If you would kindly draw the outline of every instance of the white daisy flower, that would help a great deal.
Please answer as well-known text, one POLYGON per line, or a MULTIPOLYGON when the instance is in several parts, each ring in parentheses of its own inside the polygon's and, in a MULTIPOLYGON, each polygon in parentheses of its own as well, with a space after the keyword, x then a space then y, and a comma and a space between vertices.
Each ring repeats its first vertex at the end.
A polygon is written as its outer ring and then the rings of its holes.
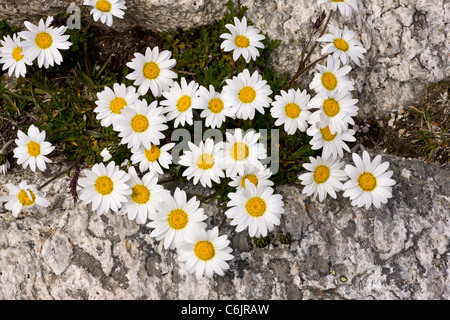
POLYGON ((233 259, 232 250, 229 246, 230 241, 228 240, 226 235, 219 236, 219 232, 217 227, 215 227, 211 230, 200 229, 187 233, 185 239, 185 243, 181 244, 177 249, 178 253, 178 259, 183 262, 185 262, 185 267, 189 273, 195 273, 197 279, 200 280, 204 274, 205 276, 212 279, 214 272, 221 276, 224 276, 224 271, 229 269, 228 261, 233 259))
POLYGON ((359 109, 356 105, 358 101, 357 99, 353 99, 350 93, 346 91, 338 91, 323 95, 317 95, 311 99, 308 105, 311 108, 315 108, 319 109, 312 114, 310 118, 316 119, 320 119, 321 127, 322 129, 329 125, 330 132, 333 134, 337 132, 340 133, 347 131, 350 125, 356 125, 352 117, 356 117, 359 109))
POLYGON ((46 141, 45 142, 46 135, 46 131, 39 131, 39 129, 33 125, 28 128, 27 135, 20 130, 18 130, 18 139, 14 139, 17 146, 13 151, 15 159, 17 157, 17 163, 24 168, 30 167, 31 171, 36 172, 36 167, 41 171, 45 171, 46 167, 46 163, 51 163, 52 161, 45 156, 49 154, 56 148, 46 141))
POLYGON ((290 135, 294 134, 298 130, 305 132, 308 126, 307 122, 311 114, 308 104, 310 97, 306 90, 300 91, 300 89, 295 90, 289 88, 288 92, 281 90, 279 95, 274 96, 275 100, 272 103, 272 108, 270 109, 272 117, 277 119, 275 123, 276 126, 280 126, 284 124, 284 130, 290 135))
POLYGON ((134 166, 135 165, 139 164, 139 170, 143 173, 147 170, 157 175, 161 175, 164 173, 162 168, 169 169, 169 165, 173 163, 172 162, 173 157, 168 151, 174 147, 176 143, 168 143, 162 146, 158 146, 153 144, 152 143, 151 148, 147 149, 143 147, 141 147, 134 151, 131 157, 131 160, 134 166))
POLYGON ((51 202, 44 198, 42 194, 35 185, 28 185, 26 181, 21 181, 18 186, 13 185, 8 183, 6 186, 9 191, 9 195, 0 196, 0 202, 7 202, 4 207, 8 210, 12 211, 12 215, 17 218, 20 211, 24 208, 31 208, 37 205, 43 207, 48 207, 51 202))
POLYGON ((123 19, 125 12, 122 10, 127 10, 125 0, 84 0, 83 5, 87 5, 93 7, 89 13, 93 16, 94 22, 99 20, 103 23, 110 27, 112 26, 113 22, 113 16, 118 18, 123 19))
POLYGON ((97 106, 94 110, 95 113, 97 113, 96 119, 101 121, 101 126, 107 127, 114 123, 119 117, 124 107, 133 105, 139 98, 139 95, 136 91, 135 87, 122 84, 115 83, 112 89, 106 86, 103 91, 97 93, 98 100, 94 101, 97 106))
POLYGON ((173 83, 174 79, 178 77, 176 73, 170 70, 176 63, 176 59, 170 59, 171 55, 171 51, 165 50, 160 52, 158 47, 151 48, 147 47, 144 56, 140 53, 134 53, 134 58, 126 64, 130 68, 135 70, 126 76, 126 79, 135 80, 133 84, 138 87, 138 91, 141 95, 145 95, 149 89, 150 89, 154 97, 160 97, 163 91, 167 91, 173 83))
POLYGON ((339 8, 340 13, 348 17, 352 14, 352 9, 357 12, 358 10, 357 4, 357 0, 318 0, 318 5, 325 3, 331 8, 331 10, 335 11, 339 8))
POLYGON ((32 61, 37 58, 38 66, 48 68, 56 63, 58 65, 64 60, 59 50, 67 50, 73 44, 68 41, 70 35, 64 35, 64 33, 67 29, 67 27, 63 26, 55 28, 50 26, 53 20, 53 16, 49 16, 45 22, 42 18, 37 26, 27 21, 24 22, 25 26, 28 30, 20 32, 19 35, 24 41, 22 42, 23 50, 23 55, 32 61))
POLYGON ((8 75, 12 76, 13 73, 17 79, 21 76, 25 78, 27 65, 32 65, 32 61, 28 57, 23 55, 23 45, 18 34, 14 34, 12 38, 8 35, 3 38, 3 40, 0 40, 1 47, 0 48, 0 64, 3 64, 2 70, 8 69, 8 75))
MULTIPOLYGON (((334 134, 331 133, 329 126, 322 128, 320 121, 314 123, 307 129, 306 133, 313 138, 310 141, 311 149, 316 150, 322 149, 322 157, 327 158, 331 156, 333 159, 337 157, 343 157, 343 150, 350 152, 350 149, 346 143, 347 142, 353 142, 357 139, 354 137, 355 131, 351 129, 349 129, 340 133, 337 132, 334 134)), ((318 115, 317 113, 312 115, 318 115)))
POLYGON ((169 196, 164 199, 164 203, 160 206, 160 210, 157 210, 156 214, 150 216, 150 221, 147 225, 148 227, 153 229, 150 235, 159 241, 164 239, 164 249, 174 249, 185 241, 186 232, 196 229, 202 229, 206 227, 206 223, 202 222, 208 217, 204 214, 204 210, 200 206, 200 201, 194 196, 188 202, 186 192, 177 187, 174 192, 174 196, 169 196))
POLYGON ((149 216, 156 213, 164 198, 170 196, 170 192, 166 190, 160 185, 158 185, 158 177, 151 172, 146 173, 142 178, 139 178, 134 167, 130 167, 128 171, 130 178, 127 183, 131 191, 131 195, 128 196, 128 201, 122 207, 118 213, 120 215, 127 215, 127 218, 131 221, 136 220, 137 224, 142 224, 146 223, 149 216))
POLYGON ((233 60, 237 61, 242 54, 247 64, 251 60, 255 60, 259 55, 258 48, 264 49, 264 44, 260 41, 265 39, 265 36, 260 33, 260 30, 252 26, 248 26, 246 17, 243 17, 241 21, 236 17, 234 17, 234 25, 230 24, 224 26, 232 33, 225 33, 220 35, 220 38, 226 39, 221 44, 220 48, 226 52, 233 51, 233 60))
POLYGON ((79 197, 85 205, 92 203, 92 210, 97 212, 99 214, 108 213, 110 209, 117 213, 124 203, 128 202, 127 196, 133 193, 127 183, 131 176, 121 169, 112 161, 106 166, 102 163, 97 163, 90 169, 84 169, 83 172, 86 177, 78 179, 78 184, 81 188, 79 197))
POLYGON ((367 51, 359 40, 355 39, 356 33, 350 30, 345 25, 343 30, 340 29, 329 24, 329 27, 331 32, 330 34, 326 34, 315 41, 327 43, 322 50, 322 54, 332 54, 334 59, 336 60, 340 59, 343 65, 348 65, 351 59, 356 65, 360 66, 360 59, 364 59, 363 54, 367 52, 367 51))
POLYGON ((332 159, 331 157, 325 158, 319 157, 309 157, 310 163, 304 163, 303 167, 310 172, 301 174, 298 178, 301 180, 301 184, 305 186, 302 191, 302 193, 308 196, 313 195, 314 200, 318 194, 319 201, 322 202, 328 194, 333 198, 337 198, 336 191, 343 191, 343 184, 341 181, 347 180, 347 176, 344 170, 342 170, 344 163, 340 161, 340 158, 332 159))
POLYGON ((255 114, 255 109, 262 114, 264 114, 264 108, 269 107, 272 100, 269 96, 273 93, 266 81, 262 79, 262 76, 256 71, 250 76, 248 69, 244 69, 241 73, 231 79, 226 80, 227 85, 222 89, 222 95, 225 105, 231 107, 231 111, 235 114, 236 118, 245 120, 254 118, 255 114))
POLYGON ((265 166, 262 170, 256 167, 248 165, 244 167, 244 171, 242 175, 237 175, 229 182, 229 186, 235 187, 237 192, 242 189, 246 188, 246 182, 248 183, 249 181, 256 186, 260 185, 267 186, 273 186, 274 184, 270 179, 272 173, 270 169, 265 166))
POLYGON ((119 137, 122 138, 121 143, 127 145, 132 151, 137 149, 141 146, 150 150, 152 144, 160 145, 160 139, 164 139, 165 135, 161 133, 169 127, 165 124, 167 120, 163 113, 163 108, 158 106, 158 102, 154 101, 148 105, 146 100, 138 100, 131 106, 125 106, 115 124, 114 129, 115 131, 119 132, 119 137))
POLYGON ((226 171, 226 177, 233 178, 237 175, 244 175, 246 165, 247 166, 253 166, 261 170, 265 170, 260 160, 267 158, 267 151, 263 143, 258 143, 258 139, 262 135, 250 129, 244 136, 243 129, 237 128, 234 133, 226 132, 226 143, 220 142, 217 144, 223 144, 223 155, 221 158, 223 162, 222 166, 226 171))
POLYGON ((274 190, 273 188, 261 185, 256 186, 252 183, 247 183, 246 188, 234 193, 228 193, 230 200, 227 204, 227 207, 231 207, 225 213, 228 218, 233 220, 229 223, 236 227, 236 232, 240 232, 248 227, 249 237, 254 237, 267 236, 267 233, 273 230, 275 226, 280 224, 280 218, 284 211, 284 204, 282 200, 282 196, 278 194, 273 194, 274 190))
POLYGON ((222 147, 222 143, 214 144, 214 139, 208 138, 205 142, 201 141, 198 147, 190 141, 188 142, 189 150, 183 152, 183 155, 180 156, 179 164, 188 168, 184 170, 182 176, 186 176, 188 180, 192 179, 195 186, 199 181, 203 187, 212 187, 212 180, 216 183, 220 183, 220 179, 225 177, 224 173, 221 167, 222 161, 220 157, 223 156, 222 147))
POLYGON ((164 106, 164 113, 166 114, 168 121, 175 119, 174 127, 178 127, 180 123, 183 127, 186 123, 192 126, 193 122, 193 109, 199 105, 200 99, 197 92, 199 87, 198 83, 194 81, 187 83, 186 79, 183 76, 180 80, 181 85, 177 82, 174 82, 172 87, 167 91, 163 91, 162 95, 166 98, 159 103, 164 106))
POLYGON ((348 74, 351 70, 351 67, 347 65, 341 68, 340 67, 340 61, 334 59, 332 55, 329 55, 327 59, 327 65, 325 66, 319 64, 316 66, 319 72, 315 73, 314 77, 310 84, 310 89, 314 90, 318 94, 332 93, 337 90, 342 91, 349 91, 354 90, 354 82, 348 78, 348 74))
POLYGON ((350 165, 346 165, 345 171, 349 178, 349 179, 344 185, 344 197, 348 197, 351 201, 352 205, 360 207, 365 206, 367 210, 372 204, 377 208, 380 208, 382 204, 387 203, 388 199, 392 197, 392 187, 397 182, 392 179, 393 171, 386 171, 389 166, 388 162, 381 163, 381 156, 377 155, 372 162, 367 151, 363 151, 362 159, 359 155, 353 153, 352 156, 355 166, 350 165))
POLYGON ((193 107, 202 110, 200 117, 205 118, 205 126, 212 128, 220 128, 227 117, 234 118, 234 114, 231 110, 231 108, 228 104, 227 107, 224 103, 221 93, 215 91, 214 87, 211 85, 209 85, 209 90, 202 86, 199 87, 198 92, 198 98, 199 96, 198 104, 193 107))

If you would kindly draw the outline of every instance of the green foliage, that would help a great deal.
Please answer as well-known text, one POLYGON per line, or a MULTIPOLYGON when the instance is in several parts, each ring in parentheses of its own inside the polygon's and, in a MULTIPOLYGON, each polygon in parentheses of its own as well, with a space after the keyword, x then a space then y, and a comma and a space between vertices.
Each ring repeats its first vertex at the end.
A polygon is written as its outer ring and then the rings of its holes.
MULTIPOLYGON (((99 59, 99 42, 108 40, 111 34, 92 23, 83 21, 80 29, 67 30, 72 44, 69 50, 62 51, 64 62, 49 69, 39 68, 35 65, 28 68, 26 78, 18 80, 14 90, 5 88, 4 84, 0 81, 0 119, 9 119, 12 136, 17 128, 25 129, 32 124, 47 132, 48 141, 52 142, 66 159, 73 160, 79 157, 88 164, 93 164, 102 160, 100 153, 104 147, 113 144, 121 144, 118 135, 110 127, 106 128, 101 126, 94 113, 96 94, 117 82, 132 85, 125 77, 128 72, 124 61, 111 63, 111 52, 107 52, 106 59, 99 59)), ((273 92, 271 98, 278 94, 288 81, 287 73, 281 74, 269 64, 271 56, 280 44, 280 40, 271 40, 267 35, 263 42, 265 46, 257 60, 247 64, 242 57, 234 63, 231 53, 219 49, 222 42, 220 34, 228 32, 225 25, 232 22, 235 16, 240 18, 246 13, 247 7, 236 8, 230 0, 227 5, 229 10, 222 19, 209 25, 189 29, 158 33, 135 29, 133 38, 127 42, 128 58, 135 52, 144 52, 146 47, 159 46, 160 50, 170 50, 177 63, 173 70, 181 77, 185 77, 189 81, 193 80, 208 88, 210 84, 219 92, 226 83, 225 80, 235 76, 246 68, 252 73, 257 70, 270 86, 273 92)), ((272 178, 276 184, 295 183, 303 161, 308 161, 308 156, 314 154, 309 145, 309 137, 303 133, 287 136, 282 127, 276 128, 268 108, 266 114, 257 114, 254 119, 245 121, 228 119, 221 129, 224 134, 227 129, 240 128, 244 129, 267 130, 268 151, 279 152, 280 159, 278 173, 272 178), (279 129, 281 135, 278 140, 273 139, 271 129, 279 129)), ((223 181, 222 185, 214 185, 214 197, 204 201, 216 199, 220 202, 226 200, 228 192, 233 191, 228 186, 228 181, 223 181)), ((124 145, 112 159, 118 164, 131 156, 129 150, 124 145)), ((11 34, 19 30, 3 21, 0 24, 0 35, 11 34)), ((174 177, 181 177, 182 170, 181 166, 173 165, 168 172, 174 177)), ((166 133, 168 142, 171 133, 170 128, 166 133)), ((115 50, 124 51, 120 48, 116 46, 115 50)), ((150 101, 154 98, 144 97, 150 101)), ((64 17, 63 13, 57 17, 64 17)))

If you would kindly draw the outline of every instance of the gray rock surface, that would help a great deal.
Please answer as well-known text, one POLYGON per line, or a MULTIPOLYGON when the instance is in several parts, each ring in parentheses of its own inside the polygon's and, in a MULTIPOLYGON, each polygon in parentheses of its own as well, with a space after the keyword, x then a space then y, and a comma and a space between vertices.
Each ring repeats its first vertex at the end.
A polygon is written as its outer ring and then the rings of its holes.
MULTIPOLYGON (((340 193, 337 200, 328 199, 321 203, 304 196, 297 186, 277 186, 276 191, 282 194, 286 204, 285 231, 292 234, 291 245, 281 245, 277 238, 280 226, 270 233, 271 243, 266 249, 256 248, 246 231, 238 233, 226 222, 221 232, 230 238, 234 257, 225 276, 197 281, 194 275, 187 273, 177 260, 177 252, 164 249, 161 243, 150 237, 150 229, 112 213, 98 217, 87 207, 79 203, 75 207, 68 189, 70 177, 64 176, 42 189, 52 204, 48 209, 22 213, 16 219, 0 204, 0 299, 270 299, 444 299, 450 299, 450 177, 448 165, 444 167, 382 154, 384 160, 389 162, 397 182, 393 190, 393 198, 379 209, 363 209, 352 206, 340 193)), ((14 166, 6 176, 1 176, 0 194, 6 194, 5 183, 17 183, 25 177, 37 185, 48 179, 50 175, 25 173, 14 166)), ((207 223, 210 228, 219 224, 224 214, 212 203, 202 205, 209 217, 207 223)), ((186 183, 182 188, 190 195, 210 192, 186 183)), ((55 163, 49 166, 53 175, 68 164, 55 163)), ((175 189, 175 183, 164 185, 170 190, 175 189)), ((369 150, 371 157, 379 153, 369 150)))
MULTIPOLYGON (((424 90, 428 85, 450 77, 450 54, 448 42, 450 15, 450 2, 443 0, 403 0, 399 1, 383 0, 364 1, 358 0, 359 12, 348 18, 335 14, 331 20, 331 24, 342 27, 346 25, 359 34, 360 40, 368 51, 361 66, 353 70, 351 75, 357 85, 355 95, 359 100, 360 109, 359 118, 378 118, 420 101, 424 90)), ((298 65, 298 58, 313 22, 324 7, 319 8, 316 0, 242 0, 241 3, 249 8, 247 15, 257 27, 273 39, 279 39, 283 42, 273 55, 271 63, 280 71, 294 74, 298 65)), ((157 31, 192 27, 207 24, 222 17, 226 10, 226 0, 128 0, 125 20, 115 19, 113 28, 121 30, 135 26, 157 31)), ((82 0, 67 1, 53 0, 40 1, 30 0, 25 7, 22 0, 0 0, 0 19, 6 19, 15 25, 23 26, 24 18, 36 22, 38 17, 58 14, 72 3, 81 6, 82 0)), ((299 83, 306 87, 311 79, 313 70, 299 83)), ((87 6, 82 19, 90 19, 87 6)), ((312 59, 319 57, 317 53, 312 59)))

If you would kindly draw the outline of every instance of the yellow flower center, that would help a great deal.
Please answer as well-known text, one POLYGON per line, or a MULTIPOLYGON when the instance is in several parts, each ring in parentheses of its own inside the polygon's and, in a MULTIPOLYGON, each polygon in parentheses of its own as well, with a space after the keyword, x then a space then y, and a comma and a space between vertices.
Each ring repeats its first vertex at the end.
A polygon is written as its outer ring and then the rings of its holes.
POLYGON ((127 103, 124 98, 119 97, 117 97, 113 99, 110 104, 110 109, 112 113, 116 114, 120 114, 122 109, 125 107, 123 106, 127 106, 127 103))
POLYGON ((176 230, 180 230, 185 228, 188 222, 188 216, 186 212, 184 210, 180 209, 175 209, 170 212, 168 216, 168 223, 171 228, 176 230))
POLYGON ((324 165, 317 166, 314 172, 314 181, 318 184, 325 183, 323 182, 327 181, 330 175, 330 171, 328 167, 324 165))
POLYGON ((256 91, 251 87, 247 87, 244 87, 239 91, 238 96, 241 102, 245 103, 249 103, 253 102, 256 97, 256 91))
POLYGON ((24 206, 30 206, 34 204, 36 197, 34 193, 30 190, 27 191, 22 189, 19 193, 18 195, 18 199, 20 203, 24 206), (29 196, 29 195, 31 195, 31 200, 29 196))
POLYGON ((286 103, 285 110, 286 116, 293 119, 296 119, 299 115, 301 111, 300 107, 295 103, 288 103, 287 105, 286 103))
POLYGON ((132 191, 131 198, 135 203, 141 204, 145 204, 149 201, 150 197, 150 190, 145 186, 141 184, 137 184, 132 187, 132 191))
POLYGON ((262 198, 258 197, 251 197, 246 203, 245 207, 247 211, 247 213, 253 217, 259 217, 261 216, 265 213, 266 209, 266 203, 262 198))
POLYGON ((40 144, 33 141, 30 141, 27 146, 28 154, 33 157, 36 157, 40 155, 41 153, 40 148, 40 144))
POLYGON ((191 104, 191 97, 187 95, 183 95, 185 96, 180 97, 177 103, 177 107, 178 111, 183 112, 187 111, 190 108, 191 104))
POLYGON ((197 163, 198 168, 202 169, 203 170, 207 170, 213 167, 215 162, 214 161, 214 157, 210 154, 203 154, 198 158, 197 163))
POLYGON ((52 45, 53 41, 53 40, 50 34, 46 32, 42 32, 38 33, 35 39, 35 42, 37 46, 41 49, 47 49, 52 45))
POLYGON ((141 133, 145 131, 146 131, 149 126, 149 122, 146 116, 138 114, 133 117, 131 121, 131 128, 136 132, 141 133))
POLYGON ((12 56, 16 61, 20 61, 22 60, 24 56, 22 54, 23 50, 21 49, 23 48, 18 47, 14 48, 12 52, 12 56))
POLYGON ((376 179, 373 175, 374 174, 367 172, 365 172, 361 174, 358 179, 358 183, 362 190, 365 191, 369 192, 374 190, 377 184, 376 179))
POLYGON ((249 147, 244 143, 240 142, 236 142, 231 149, 230 152, 231 157, 237 161, 241 161, 245 159, 249 156, 249 147))
POLYGON ((320 131, 322 135, 324 141, 332 141, 335 137, 337 134, 337 133, 333 135, 330 131, 329 126, 326 127, 320 130, 320 131))
POLYGON ((107 176, 101 176, 97 178, 95 182, 95 188, 98 193, 104 196, 109 194, 112 193, 114 184, 113 185, 113 181, 107 176))
POLYGON ((209 241, 198 241, 195 246, 194 248, 194 252, 199 259, 205 261, 207 261, 211 259, 215 256, 215 249, 213 244, 209 241))
POLYGON ((245 180, 248 180, 256 186, 258 185, 258 179, 256 175, 254 174, 248 174, 242 178, 241 183, 242 188, 245 188, 245 180))
POLYGON ((148 62, 144 64, 143 71, 144 77, 147 79, 152 80, 156 79, 159 75, 160 73, 160 69, 158 65, 154 62, 148 62))
POLYGON ((146 149, 145 150, 145 156, 148 161, 153 162, 160 158, 159 157, 161 153, 161 151, 159 147, 155 145, 152 145, 150 150, 146 149))
POLYGON ((102 12, 110 12, 111 8, 111 3, 109 1, 103 0, 98 0, 96 4, 96 9, 97 9, 102 12))
POLYGON ((323 85, 326 89, 331 91, 337 88, 337 79, 334 74, 333 74, 330 72, 324 72, 321 79, 323 85))
POLYGON ((349 50, 349 46, 347 42, 343 39, 339 38, 336 38, 333 42, 335 47, 339 50, 343 51, 345 52, 349 50))
POLYGON ((209 101, 208 106, 209 110, 213 113, 221 113, 224 108, 224 104, 222 100, 218 98, 213 98, 209 101))
POLYGON ((337 115, 338 114, 340 110, 340 106, 338 102, 334 99, 333 98, 329 98, 324 101, 323 106, 324 113, 329 117, 333 117, 337 115))
POLYGON ((246 48, 250 45, 250 41, 249 40, 246 36, 240 35, 238 35, 235 39, 235 43, 237 47, 242 48, 246 48))

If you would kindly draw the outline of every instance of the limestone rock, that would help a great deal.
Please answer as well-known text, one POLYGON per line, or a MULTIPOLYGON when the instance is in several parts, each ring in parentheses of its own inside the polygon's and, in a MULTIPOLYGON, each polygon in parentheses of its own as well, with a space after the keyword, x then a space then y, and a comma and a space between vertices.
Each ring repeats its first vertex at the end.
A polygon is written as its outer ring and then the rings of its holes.
MULTIPOLYGON (((275 187, 285 201, 284 231, 292 235, 291 245, 282 245, 278 240, 279 227, 269 234, 272 243, 264 249, 256 248, 246 231, 237 234, 227 220, 221 232, 229 237, 234 257, 225 275, 197 281, 194 275, 188 274, 178 261, 176 251, 163 249, 162 243, 149 236, 151 230, 112 213, 100 216, 94 215, 89 207, 79 203, 75 206, 68 189, 70 177, 62 176, 42 190, 53 204, 46 210, 23 212, 16 219, 0 204, 0 299, 259 299, 450 299, 450 217, 450 184, 449 168, 382 154, 383 161, 389 161, 397 183, 393 189, 393 198, 379 209, 371 208, 367 210, 351 206, 349 201, 339 193, 337 199, 328 198, 322 204, 303 195, 299 187, 286 185, 275 187)), ((5 177, 1 175, 0 194, 6 194, 5 183, 18 183, 24 177, 37 185, 48 179, 43 173, 29 174, 14 166, 5 177)), ((224 214, 216 203, 202 205, 208 217, 208 228, 218 226, 224 214)), ((171 191, 178 185, 190 195, 211 192, 188 184, 181 185, 173 182, 164 186, 171 191)), ((59 172, 67 164, 55 162, 49 166, 53 174, 59 172)), ((368 150, 372 157, 380 153, 368 150)))

